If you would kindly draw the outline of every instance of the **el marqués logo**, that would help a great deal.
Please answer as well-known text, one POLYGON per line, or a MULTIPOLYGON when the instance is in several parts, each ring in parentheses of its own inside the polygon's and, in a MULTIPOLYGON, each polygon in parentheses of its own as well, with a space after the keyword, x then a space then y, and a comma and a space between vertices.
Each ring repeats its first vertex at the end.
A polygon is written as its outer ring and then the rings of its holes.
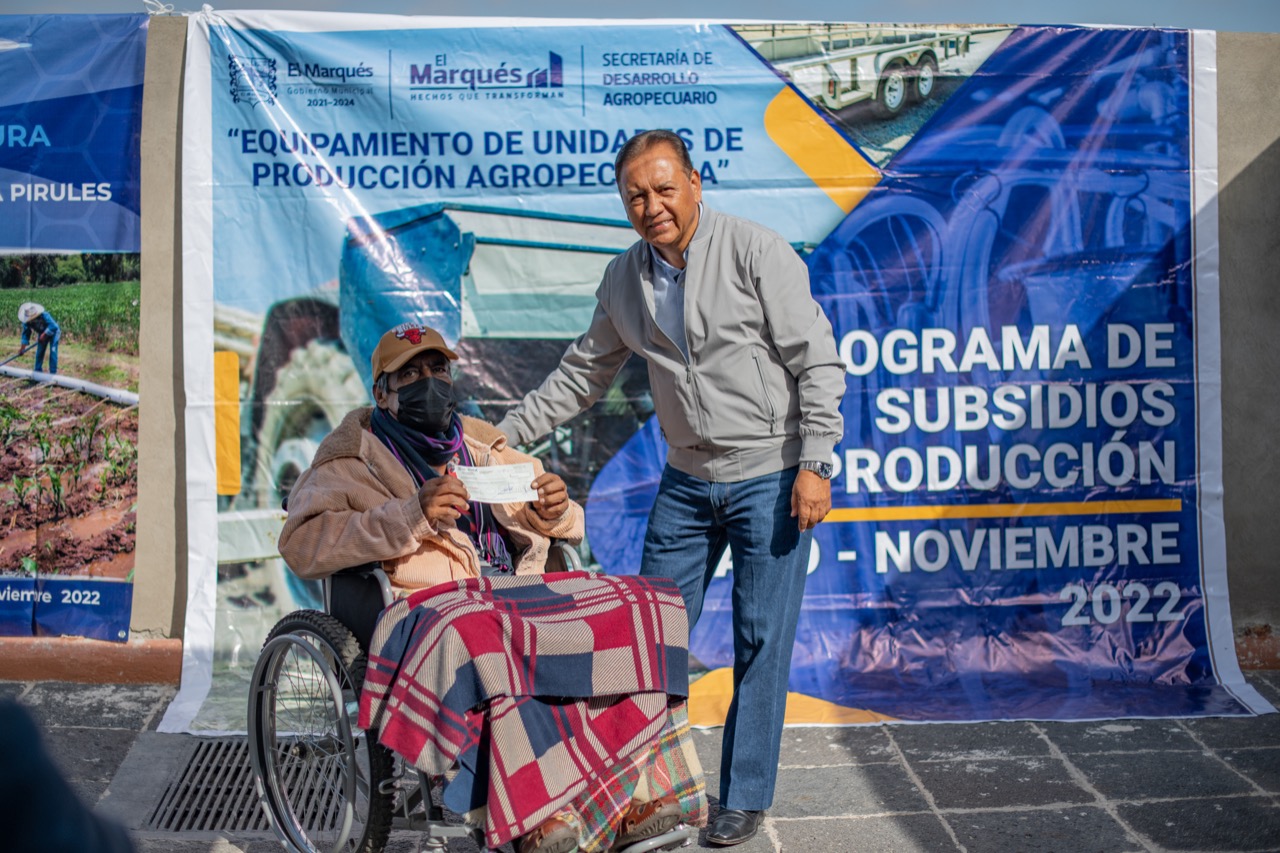
POLYGON ((562 89, 564 82, 564 61, 560 54, 549 50, 545 66, 532 68, 508 65, 505 60, 497 65, 455 65, 450 63, 448 54, 438 54, 431 63, 409 65, 409 81, 411 91, 439 90, 468 90, 562 89))

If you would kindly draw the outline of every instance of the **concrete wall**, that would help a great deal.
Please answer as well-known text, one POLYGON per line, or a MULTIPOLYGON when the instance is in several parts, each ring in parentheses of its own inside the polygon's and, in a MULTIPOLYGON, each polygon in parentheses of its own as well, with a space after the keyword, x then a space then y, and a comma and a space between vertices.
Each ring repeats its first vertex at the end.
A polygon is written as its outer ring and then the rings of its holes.
POLYGON ((141 302, 137 532, 132 634, 144 639, 181 638, 186 607, 186 490, 181 318, 180 180, 181 96, 186 40, 186 18, 178 16, 151 18, 148 35, 143 102, 141 212, 141 302))
MULTIPOLYGON (((1224 469, 1229 581, 1233 619, 1238 633, 1249 626, 1280 625, 1280 585, 1276 579, 1276 556, 1280 551, 1280 503, 1275 486, 1280 480, 1280 454, 1270 440, 1280 419, 1280 398, 1274 386, 1280 371, 1280 89, 1259 60, 1280 46, 1278 35, 1221 33, 1218 38, 1219 83, 1220 237, 1222 308, 1224 469)), ((179 193, 182 61, 185 53, 185 18, 152 18, 148 46, 142 146, 143 178, 142 358, 137 566, 132 628, 136 636, 181 638, 185 605, 186 525, 180 297, 181 250, 179 193)))
POLYGON ((1277 449, 1280 405, 1276 379, 1280 379, 1280 89, 1260 61, 1280 46, 1280 35, 1223 33, 1218 36, 1219 106, 1221 317, 1223 397, 1224 486, 1229 587, 1234 625, 1238 634, 1246 628, 1267 625, 1280 627, 1280 587, 1277 570, 1280 547, 1280 453, 1277 449))

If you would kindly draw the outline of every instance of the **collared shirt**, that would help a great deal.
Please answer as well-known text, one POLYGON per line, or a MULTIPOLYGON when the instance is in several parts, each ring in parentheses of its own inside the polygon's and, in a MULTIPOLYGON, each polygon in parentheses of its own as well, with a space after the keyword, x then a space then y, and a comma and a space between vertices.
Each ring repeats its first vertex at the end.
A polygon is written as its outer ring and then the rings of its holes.
MULTIPOLYGON (((666 262, 657 250, 650 244, 650 252, 652 260, 655 319, 659 327, 680 350, 688 361, 689 355, 685 326, 684 285, 685 269, 679 269, 666 262)), ((702 204, 699 203, 699 223, 702 215, 702 204)), ((687 263, 688 249, 683 256, 687 263)))

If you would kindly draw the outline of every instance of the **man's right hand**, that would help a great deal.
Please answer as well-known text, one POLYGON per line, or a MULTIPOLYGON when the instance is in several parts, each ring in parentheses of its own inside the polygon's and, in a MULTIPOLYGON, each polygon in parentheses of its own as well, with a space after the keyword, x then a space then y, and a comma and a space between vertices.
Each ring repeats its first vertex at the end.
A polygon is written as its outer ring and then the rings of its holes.
POLYGON ((438 528, 445 522, 452 523, 464 512, 469 509, 468 499, 469 495, 464 485, 456 478, 449 476, 438 476, 424 483, 419 489, 417 495, 423 514, 432 525, 438 528))

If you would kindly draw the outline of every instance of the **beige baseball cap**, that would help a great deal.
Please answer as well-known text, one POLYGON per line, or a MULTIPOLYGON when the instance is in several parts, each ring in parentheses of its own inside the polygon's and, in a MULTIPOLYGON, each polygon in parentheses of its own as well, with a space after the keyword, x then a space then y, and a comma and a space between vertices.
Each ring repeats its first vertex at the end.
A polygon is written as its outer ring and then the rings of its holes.
POLYGON ((395 372, 418 353, 433 350, 441 352, 451 360, 458 360, 459 356, 449 348, 440 333, 425 325, 410 322, 399 325, 384 334, 372 354, 371 364, 375 383, 383 373, 395 372))

